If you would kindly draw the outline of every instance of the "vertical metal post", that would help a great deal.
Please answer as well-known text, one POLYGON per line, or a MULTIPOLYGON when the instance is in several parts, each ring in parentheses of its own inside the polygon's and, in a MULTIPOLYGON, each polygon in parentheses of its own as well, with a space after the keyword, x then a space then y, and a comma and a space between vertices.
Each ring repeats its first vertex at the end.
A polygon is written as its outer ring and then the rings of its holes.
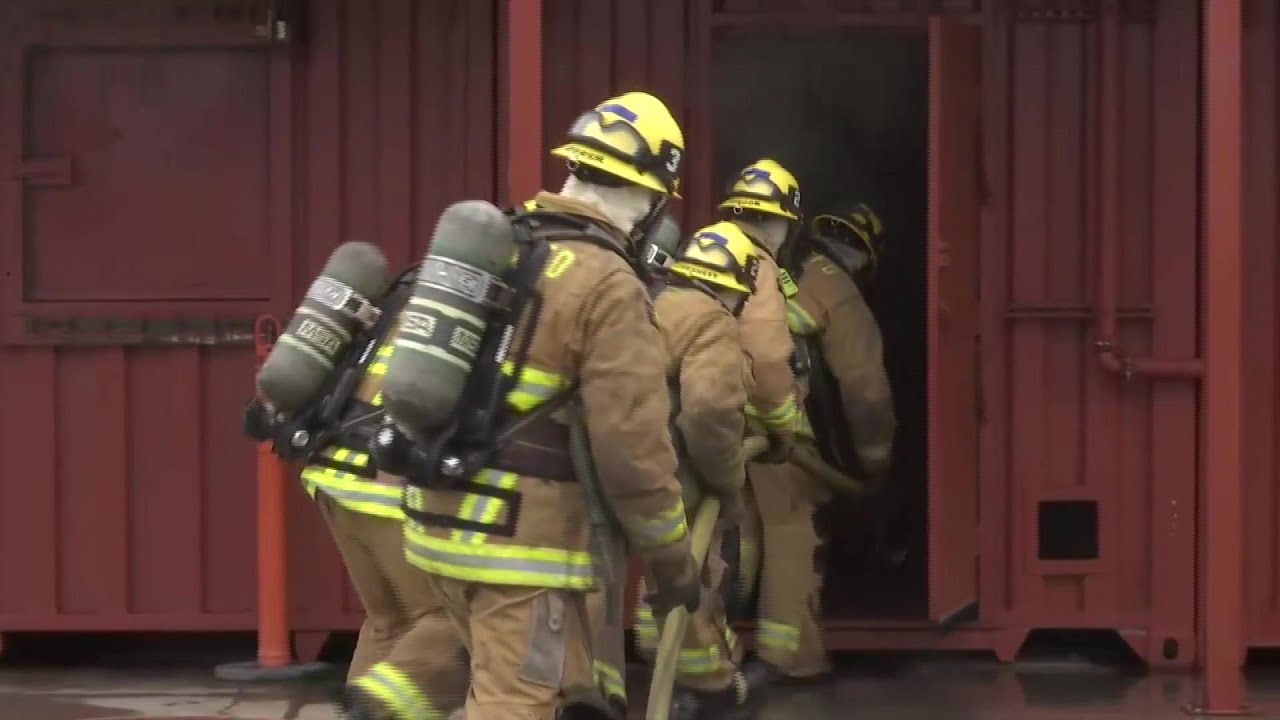
POLYGON ((1203 310, 1202 333, 1206 372, 1202 389, 1204 462, 1201 488, 1203 547, 1201 574, 1203 604, 1200 617, 1203 653, 1201 715, 1245 715, 1242 667, 1245 651, 1243 589, 1244 585, 1241 408, 1243 404, 1242 366, 1243 316, 1241 283, 1243 271, 1243 151, 1242 0, 1202 0, 1203 134, 1203 310))
POLYGON ((506 166, 505 193, 508 204, 515 204, 532 197, 542 186, 543 146, 542 113, 542 0, 507 0, 506 35, 506 166))

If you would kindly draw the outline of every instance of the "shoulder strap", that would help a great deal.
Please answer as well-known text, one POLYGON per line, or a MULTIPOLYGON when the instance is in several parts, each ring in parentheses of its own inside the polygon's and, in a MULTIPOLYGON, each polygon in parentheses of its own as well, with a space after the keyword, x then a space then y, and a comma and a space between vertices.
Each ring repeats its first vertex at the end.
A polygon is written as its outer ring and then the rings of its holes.
MULTIPOLYGON (((359 336, 334 372, 335 379, 331 392, 327 393, 317 417, 318 434, 326 437, 313 445, 318 448, 323 447, 333 438, 348 430, 349 423, 341 422, 350 404, 356 389, 376 356, 375 350, 387 336, 402 307, 406 304, 413 287, 412 282, 404 282, 403 278, 413 278, 416 265, 400 273, 389 292, 383 295, 375 304, 381 312, 378 319, 367 332, 359 336)), ((361 416, 360 421, 367 419, 361 416)))
POLYGON ((597 223, 587 218, 572 214, 541 209, 526 211, 518 211, 513 217, 514 223, 525 222, 532 232, 548 240, 581 240, 610 251, 622 258, 642 280, 647 277, 647 273, 637 259, 633 257, 620 247, 612 235, 597 223))
POLYGON ((646 287, 650 300, 656 300, 659 295, 669 286, 669 282, 667 278, 658 275, 657 279, 651 280, 646 287))

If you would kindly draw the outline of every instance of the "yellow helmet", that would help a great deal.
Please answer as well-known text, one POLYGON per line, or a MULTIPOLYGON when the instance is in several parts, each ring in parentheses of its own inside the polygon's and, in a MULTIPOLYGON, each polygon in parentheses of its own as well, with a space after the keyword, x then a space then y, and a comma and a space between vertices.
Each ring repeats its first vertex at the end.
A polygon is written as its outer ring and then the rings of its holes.
POLYGON ((810 226, 810 232, 815 238, 847 245, 857 248, 867 255, 869 271, 874 272, 877 266, 884 248, 884 225, 878 214, 866 203, 858 203, 841 210, 815 217, 810 226))
POLYGON ((793 174, 776 161, 769 159, 762 159, 746 167, 739 173, 726 198, 719 206, 720 210, 756 212, 778 216, 791 220, 798 220, 800 216, 800 194, 798 182, 793 174))
POLYGON ((721 221, 697 231, 676 254, 676 261, 670 268, 671 273, 698 280, 723 288, 750 294, 754 292, 759 263, 755 245, 736 225, 728 221, 721 221))
POLYGON ((607 100, 579 117, 569 129, 567 142, 551 151, 552 156, 564 158, 577 165, 592 168, 663 195, 679 198, 679 173, 684 151, 684 141, 681 128, 663 102, 648 93, 630 92, 607 100))

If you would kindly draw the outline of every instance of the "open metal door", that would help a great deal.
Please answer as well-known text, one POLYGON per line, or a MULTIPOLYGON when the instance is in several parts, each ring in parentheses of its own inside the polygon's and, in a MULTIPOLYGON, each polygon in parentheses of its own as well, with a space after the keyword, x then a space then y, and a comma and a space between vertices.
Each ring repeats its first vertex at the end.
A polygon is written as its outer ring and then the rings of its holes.
POLYGON ((978 312, 980 29, 935 16, 929 26, 929 131, 927 323, 928 341, 928 430, 929 618, 946 628, 976 618, 978 591, 978 312))

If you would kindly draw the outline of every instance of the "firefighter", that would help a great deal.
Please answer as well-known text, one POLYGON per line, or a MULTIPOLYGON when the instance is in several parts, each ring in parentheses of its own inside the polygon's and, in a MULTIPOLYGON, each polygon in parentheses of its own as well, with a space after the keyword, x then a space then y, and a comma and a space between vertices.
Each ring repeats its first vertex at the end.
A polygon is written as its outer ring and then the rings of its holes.
POLYGON ((815 216, 808 234, 797 238, 784 253, 798 292, 788 303, 788 323, 794 334, 813 343, 812 364, 832 377, 835 392, 824 396, 838 401, 828 406, 810 393, 807 413, 828 458, 873 488, 881 487, 890 467, 896 423, 892 394, 883 357, 883 342, 880 329, 860 290, 876 273, 884 242, 882 220, 867 203, 857 203, 842 211, 815 216), (844 448, 852 448, 854 457, 839 457, 844 448))
POLYGON ((787 460, 800 430, 807 427, 800 409, 804 399, 796 377, 808 371, 802 354, 797 354, 787 323, 787 298, 795 295, 796 287, 777 263, 778 252, 801 228, 800 191, 795 176, 775 161, 766 159, 754 163, 741 171, 718 209, 746 232, 762 252, 757 292, 747 303, 741 318, 744 347, 752 362, 755 387, 747 412, 753 432, 761 429, 769 435, 772 449, 748 466, 750 510, 741 532, 744 557, 755 554, 747 549, 754 545, 763 546, 755 643, 758 657, 743 668, 749 695, 756 698, 783 673, 779 668, 808 673, 809 669, 793 670, 794 658, 802 638, 818 635, 816 576, 811 567, 820 542, 814 523, 818 497, 805 474, 787 460))
MULTIPOLYGON (((754 289, 759 268, 758 252, 749 238, 733 223, 722 221, 696 232, 679 250, 673 251, 668 275, 653 291, 656 295, 655 306, 668 358, 668 370, 676 413, 671 431, 681 455, 681 475, 687 494, 701 490, 712 492, 722 500, 721 518, 703 573, 708 598, 692 617, 679 654, 677 673, 678 696, 674 700, 672 718, 718 718, 748 702, 739 691, 744 681, 737 669, 737 640, 727 622, 724 605, 715 591, 723 580, 724 566, 718 554, 721 533, 738 522, 743 512, 741 493, 746 479, 742 446, 745 404, 751 376, 742 349, 738 317, 754 289)), ((636 606, 635 627, 642 652, 652 657, 664 619, 642 600, 636 606)))
POLYGON ((609 99, 580 116, 553 155, 567 160, 570 176, 559 193, 540 192, 535 199, 541 223, 532 229, 550 242, 550 257, 536 283, 541 299, 537 320, 516 334, 530 337, 523 367, 505 401, 517 418, 527 419, 499 449, 487 468, 452 489, 406 488, 405 553, 437 590, 471 654, 471 685, 465 707, 468 720, 550 719, 571 705, 571 717, 582 717, 594 707, 606 718, 609 714, 593 684, 586 596, 599 585, 590 549, 589 505, 569 451, 570 421, 584 420, 597 477, 631 549, 642 557, 655 584, 654 602, 666 609, 682 605, 694 612, 701 601, 701 588, 689 541, 672 443, 667 431, 669 409, 660 339, 638 265, 634 238, 642 237, 677 192, 683 141, 682 131, 663 103, 647 93, 633 92, 609 99))
MULTIPOLYGON (((814 217, 807 235, 798 236, 784 252, 785 262, 799 291, 788 303, 788 324, 798 341, 806 346, 812 364, 806 412, 821 455, 838 468, 855 476, 872 492, 884 491, 891 462, 896 421, 891 388, 883 357, 883 344, 880 329, 859 288, 872 280, 879 263, 884 241, 883 222, 867 203, 857 203, 836 212, 814 217)), ((820 636, 815 628, 803 633, 790 665, 781 669, 791 677, 820 676, 829 666, 820 636)), ((815 615, 819 615, 819 598, 825 567, 821 547, 815 558, 815 615)), ((884 522, 876 522, 875 542, 881 542, 884 522)), ((820 543, 827 542, 820 529, 820 543)))
MULTIPOLYGON (((354 423, 346 434, 320 452, 302 472, 303 486, 313 497, 332 534, 365 613, 349 669, 343 703, 351 720, 382 718, 409 720, 445 713, 461 705, 466 694, 468 674, 460 638, 444 612, 444 605, 423 576, 404 559, 401 501, 403 479, 378 471, 367 452, 366 423, 354 423), (424 655, 412 650, 428 645, 436 650, 424 655)), ((377 349, 356 392, 347 418, 373 417, 382 404, 380 388, 395 334, 393 330, 377 349)))

